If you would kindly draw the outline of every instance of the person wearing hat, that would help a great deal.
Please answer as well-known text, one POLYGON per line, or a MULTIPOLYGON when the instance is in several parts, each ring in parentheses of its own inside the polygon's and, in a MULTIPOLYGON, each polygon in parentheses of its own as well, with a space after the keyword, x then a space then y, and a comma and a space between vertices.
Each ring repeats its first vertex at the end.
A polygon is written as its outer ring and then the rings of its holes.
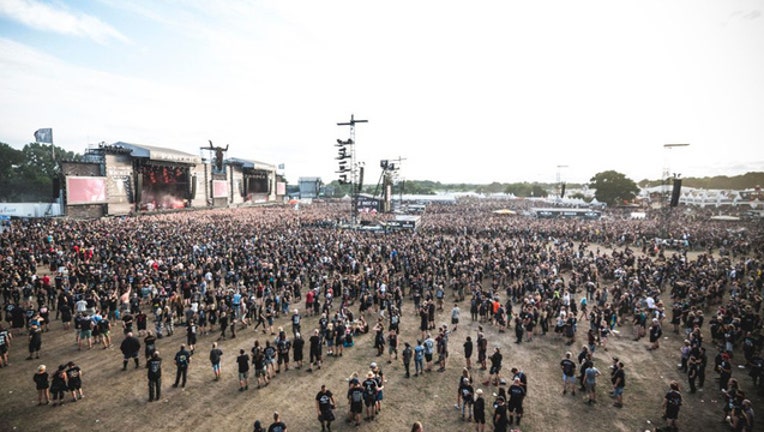
POLYGON ((475 397, 473 407, 473 415, 475 423, 475 432, 484 432, 485 426, 485 400, 483 397, 483 390, 478 388, 475 392, 475 397))
POLYGON ((365 420, 370 421, 375 419, 376 406, 377 390, 378 392, 377 382, 373 371, 369 371, 365 379, 362 384, 364 391, 363 396, 366 409, 366 415, 365 420))
POLYGON ((50 400, 49 389, 49 375, 47 372, 45 365, 40 365, 37 370, 33 377, 33 381, 35 382, 38 395, 38 405, 48 404, 50 400))
POLYGON ((375 414, 378 415, 381 410, 381 402, 383 399, 383 393, 385 381, 383 372, 379 367, 375 361, 370 364, 371 369, 374 374, 374 378, 377 383, 377 390, 375 408, 375 414))
POLYGON ((287 428, 286 424, 282 421, 278 412, 274 412, 273 417, 274 421, 271 424, 268 429, 267 432, 287 432, 287 428))

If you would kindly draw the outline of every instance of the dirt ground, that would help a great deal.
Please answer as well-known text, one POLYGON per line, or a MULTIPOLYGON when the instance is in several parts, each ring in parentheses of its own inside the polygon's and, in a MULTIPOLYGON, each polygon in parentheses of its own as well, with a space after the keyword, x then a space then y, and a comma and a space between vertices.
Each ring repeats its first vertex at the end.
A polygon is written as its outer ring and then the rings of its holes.
MULTIPOLYGON (((172 359, 180 344, 185 342, 185 330, 181 326, 174 336, 159 340, 158 347, 164 360, 162 397, 160 402, 149 403, 145 368, 121 370, 121 330, 113 331, 114 348, 77 351, 73 330, 64 331, 60 322, 54 322, 49 333, 44 333, 41 360, 26 361, 27 345, 26 335, 14 335, 9 367, 0 369, 0 431, 193 431, 251 431, 254 420, 259 419, 267 426, 274 410, 279 411, 290 432, 321 430, 316 418, 314 397, 323 383, 334 393, 337 403, 335 431, 408 431, 415 420, 422 421, 425 431, 473 431, 475 424, 462 422, 455 407, 458 378, 464 365, 462 345, 468 334, 475 339, 478 325, 469 321, 469 303, 461 303, 462 323, 450 337, 449 350, 451 355, 446 373, 431 372, 424 377, 405 379, 401 362, 386 365, 386 358, 376 358, 371 334, 357 338, 355 347, 346 349, 343 358, 327 358, 323 368, 312 373, 292 369, 277 376, 267 388, 239 392, 235 359, 240 347, 249 352, 255 339, 265 342, 266 336, 249 328, 237 333, 237 338, 220 342, 223 353, 222 381, 214 382, 208 358, 211 343, 217 339, 217 333, 200 336, 186 389, 171 388, 175 373, 172 359), (370 361, 380 362, 387 379, 382 415, 373 423, 364 422, 357 428, 342 421, 349 406, 345 396, 348 376, 353 372, 366 373, 370 361), (52 370, 71 359, 83 368, 84 399, 60 407, 38 406, 32 377, 40 363, 52 370)), ((671 380, 676 379, 686 388, 686 379, 676 368, 682 336, 673 334, 666 323, 660 350, 651 352, 645 349, 646 341, 632 342, 630 324, 620 329, 620 336, 610 337, 608 353, 597 349, 594 363, 604 374, 599 380, 599 404, 592 406, 585 405, 582 396, 562 395, 559 362, 567 349, 577 354, 582 344, 568 347, 552 334, 536 337, 532 343, 515 344, 512 329, 502 335, 488 325, 486 332, 490 345, 500 345, 504 354, 504 371, 517 367, 527 372, 529 392, 525 402, 525 416, 520 429, 525 432, 578 430, 600 432, 653 430, 655 426, 663 426, 661 402, 671 380), (618 356, 625 363, 627 379, 623 410, 613 407, 608 397, 610 356, 618 356)), ((681 430, 724 431, 721 397, 711 365, 707 371, 706 391, 692 395, 685 391, 680 416, 681 430)), ((410 301, 405 303, 400 342, 416 343, 418 322, 410 301)), ((481 385, 486 373, 475 370, 476 387, 485 389, 488 409, 493 400, 492 389, 481 385)), ((733 377, 739 377, 747 394, 752 394, 746 371, 734 367, 733 377)), ((314 316, 303 320, 303 333, 307 334, 317 321, 314 316)), ((436 323, 447 323, 449 307, 438 315, 436 323)), ((287 318, 282 317, 277 322, 288 330, 287 318)), ((709 346, 709 362, 713 363, 714 348, 709 346)), ((754 400, 754 406, 761 412, 761 400, 754 400)), ((493 430, 490 421, 485 430, 493 430)))

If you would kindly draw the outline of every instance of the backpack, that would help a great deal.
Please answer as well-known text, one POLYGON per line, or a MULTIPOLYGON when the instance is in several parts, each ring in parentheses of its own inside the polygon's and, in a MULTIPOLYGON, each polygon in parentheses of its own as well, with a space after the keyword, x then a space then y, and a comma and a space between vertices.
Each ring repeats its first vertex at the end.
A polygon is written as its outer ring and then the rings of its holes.
POLYGON ((351 394, 351 398, 352 402, 358 403, 362 402, 362 393, 361 391, 353 390, 351 394))

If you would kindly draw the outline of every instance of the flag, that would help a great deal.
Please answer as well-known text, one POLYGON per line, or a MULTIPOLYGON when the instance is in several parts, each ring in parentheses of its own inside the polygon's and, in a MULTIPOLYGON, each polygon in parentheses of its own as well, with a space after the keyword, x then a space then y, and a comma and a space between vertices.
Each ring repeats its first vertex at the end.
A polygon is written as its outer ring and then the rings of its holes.
POLYGON ((53 143, 52 134, 52 128, 43 128, 37 130, 34 134, 36 142, 41 143, 46 143, 51 144, 53 143))
POLYGON ((281 163, 282 164, 278 164, 277 168, 280 170, 284 170, 285 168, 285 164, 281 163))

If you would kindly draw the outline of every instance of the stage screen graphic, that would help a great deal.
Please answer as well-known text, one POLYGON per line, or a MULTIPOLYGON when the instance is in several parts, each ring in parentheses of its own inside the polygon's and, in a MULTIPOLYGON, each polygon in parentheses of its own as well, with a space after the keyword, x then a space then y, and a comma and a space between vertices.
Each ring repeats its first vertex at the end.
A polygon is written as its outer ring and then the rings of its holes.
POLYGON ((188 194, 190 179, 190 172, 188 167, 164 165, 146 165, 141 168, 142 172, 142 185, 140 205, 140 209, 146 211, 176 209, 183 209, 186 205, 186 199, 188 194))
POLYGON ((106 181, 106 177, 94 177, 66 176, 67 198, 67 203, 71 205, 86 204, 101 204, 107 202, 107 196, 106 192, 107 188, 106 181))
POLYGON ((213 180, 213 198, 223 198, 228 197, 229 191, 228 182, 224 180, 213 180))

